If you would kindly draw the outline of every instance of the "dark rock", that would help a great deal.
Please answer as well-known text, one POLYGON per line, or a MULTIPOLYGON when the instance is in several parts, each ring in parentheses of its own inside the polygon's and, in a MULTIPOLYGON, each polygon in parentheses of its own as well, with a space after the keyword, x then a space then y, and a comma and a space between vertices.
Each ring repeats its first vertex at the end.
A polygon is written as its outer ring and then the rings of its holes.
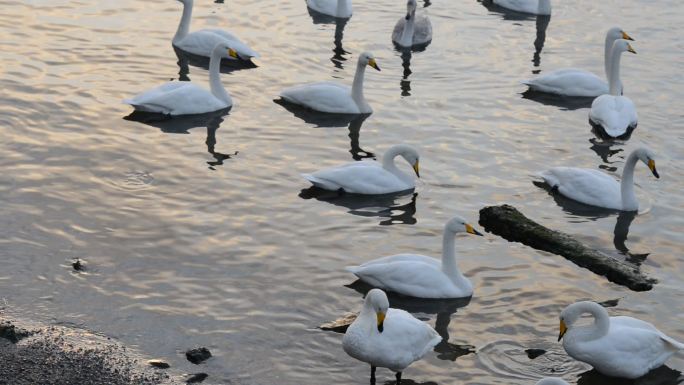
POLYGON ((188 377, 186 381, 187 384, 192 384, 199 383, 203 382, 207 377, 208 379, 208 374, 204 373, 196 373, 198 374, 193 374, 188 377))
POLYGON ((27 337, 31 335, 31 332, 23 329, 18 328, 14 325, 8 322, 0 323, 0 338, 4 338, 15 344, 22 339, 27 337))
POLYGON ((635 291, 646 291, 652 289, 657 280, 644 275, 637 267, 621 261, 584 245, 567 234, 549 229, 529 219, 516 209, 508 205, 486 207, 480 210, 480 224, 487 231, 498 235, 509 241, 519 242, 534 248, 562 256, 579 266, 584 267, 597 274, 604 276, 610 281, 627 287, 635 291))
POLYGON ((73 270, 78 272, 86 270, 85 269, 85 265, 81 260, 77 258, 72 262, 72 266, 73 270))
POLYGON ((536 349, 530 348, 532 349, 526 349, 525 351, 529 359, 534 359, 546 353, 546 350, 542 349, 536 349))
POLYGON ((608 300, 601 302, 596 302, 600 305, 604 307, 616 307, 618 304, 620 299, 614 299, 612 300, 608 300))
POLYGON ((151 366, 162 369, 166 369, 170 367, 170 364, 160 359, 152 359, 147 361, 147 363, 151 366))
POLYGON ((187 360, 194 364, 199 364, 204 361, 212 357, 211 352, 205 347, 201 347, 199 348, 195 348, 190 350, 186 352, 186 356, 187 360))

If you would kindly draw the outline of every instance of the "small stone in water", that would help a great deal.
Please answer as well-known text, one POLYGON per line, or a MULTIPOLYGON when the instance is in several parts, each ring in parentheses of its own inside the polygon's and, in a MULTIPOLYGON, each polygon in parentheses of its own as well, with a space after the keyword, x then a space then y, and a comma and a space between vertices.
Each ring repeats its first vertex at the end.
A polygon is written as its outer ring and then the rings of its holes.
POLYGON ((204 373, 198 373, 196 374, 190 375, 186 381, 187 384, 201 383, 202 382, 208 377, 208 374, 204 373))
POLYGON ((528 358, 533 359, 534 359, 546 353, 546 350, 542 349, 526 349, 525 351, 527 354, 528 358))
POLYGON ((186 357, 190 362, 194 364, 198 364, 208 359, 212 356, 211 352, 205 347, 198 348, 192 349, 186 352, 186 357))
POLYGON ((85 270, 85 266, 83 262, 79 259, 77 257, 72 263, 72 267, 74 270, 75 271, 83 271, 85 270))
POLYGON ((170 367, 170 365, 166 362, 160 359, 151 359, 153 360, 148 360, 147 363, 151 366, 162 369, 166 369, 170 367))
POLYGON ((607 300, 602 302, 598 302, 598 304, 604 307, 616 307, 618 304, 620 299, 614 299, 612 300, 607 300))

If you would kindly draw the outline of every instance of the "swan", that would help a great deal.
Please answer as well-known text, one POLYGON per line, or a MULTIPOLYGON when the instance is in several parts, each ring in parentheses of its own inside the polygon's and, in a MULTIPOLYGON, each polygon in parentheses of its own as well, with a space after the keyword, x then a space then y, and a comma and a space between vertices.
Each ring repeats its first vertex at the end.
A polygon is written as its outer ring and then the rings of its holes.
POLYGON ((541 176, 548 185, 566 197, 588 205, 624 211, 638 211, 639 205, 634 190, 634 170, 636 163, 640 160, 647 165, 655 177, 659 179, 653 152, 646 148, 638 148, 629 155, 624 166, 621 182, 617 181, 606 173, 591 169, 564 167, 555 167, 541 173, 541 176))
POLYGON ((563 339, 563 347, 568 354, 575 359, 592 365, 598 372, 608 376, 631 379, 641 377, 650 371, 663 365, 668 358, 678 351, 684 349, 684 345, 663 333, 651 324, 641 320, 625 316, 609 317, 608 312, 600 305, 586 300, 569 305, 560 313, 560 331, 558 340, 563 339), (594 323, 586 326, 574 326, 575 322, 582 314, 591 314, 594 318, 594 323))
POLYGON ((540 15, 551 15, 551 0, 493 0, 493 3, 499 6, 515 11, 519 12, 540 15))
POLYGON ((542 379, 535 384, 538 385, 569 385, 567 382, 560 378, 556 378, 548 377, 542 379))
POLYGON ((222 55, 226 53, 232 57, 236 57, 238 53, 224 42, 219 42, 212 51, 210 61, 209 76, 211 92, 190 82, 181 81, 169 82, 125 100, 122 102, 132 105, 136 110, 140 111, 173 115, 200 114, 221 110, 232 106, 232 99, 220 81, 220 63, 222 55))
MULTIPOLYGON (((521 82, 534 91, 542 92, 573 97, 595 97, 609 93, 608 83, 592 73, 587 71, 571 68, 565 68, 528 80, 521 82)), ((612 57, 611 53, 614 42, 618 39, 633 40, 628 34, 618 27, 614 27, 608 31, 605 38, 604 51, 604 68, 607 80, 610 78, 610 66, 612 57)), ((618 87, 622 92, 622 84, 620 83, 618 87)))
POLYGON ((598 97, 593 101, 589 114, 589 118, 592 124, 602 127, 607 134, 612 137, 618 137, 637 126, 638 120, 636 109, 632 101, 628 98, 621 95, 620 66, 621 53, 626 51, 636 54, 636 51, 632 47, 627 40, 619 39, 614 42, 611 54, 610 72, 609 81, 610 94, 605 94, 598 97))
POLYGON ((411 254, 400 254, 379 258, 355 267, 347 267, 347 269, 363 281, 382 289, 413 297, 424 298, 459 298, 472 296, 473 292, 472 284, 459 270, 457 266, 454 247, 456 234, 462 232, 483 236, 461 217, 456 216, 447 222, 444 228, 442 257, 441 261, 427 256, 411 254))
POLYGON ((396 24, 393 31, 392 38, 393 42, 401 47, 409 48, 415 46, 423 45, 432 41, 432 25, 426 13, 422 12, 416 16, 416 11, 417 5, 415 0, 408 0, 407 5, 407 12, 406 16, 399 19, 396 24))
POLYGON ((232 33, 219 29, 204 29, 189 33, 190 22, 192 17, 193 0, 177 0, 183 4, 183 13, 176 33, 171 43, 176 47, 186 52, 196 55, 206 57, 210 57, 216 44, 220 42, 224 42, 228 44, 237 52, 237 56, 233 57, 224 53, 220 57, 226 59, 233 60, 237 59, 248 60, 254 57, 258 58, 259 54, 244 43, 232 33))
POLYGON ((366 161, 354 162, 343 165, 325 169, 309 174, 301 175, 315 186, 327 190, 351 193, 372 195, 387 194, 415 189, 415 183, 414 178, 398 169, 393 159, 401 155, 413 168, 419 178, 419 155, 416 149, 408 145, 401 144, 392 146, 384 155, 381 164, 375 161, 366 161))
POLYGON ((352 0, 306 0, 307 6, 313 10, 320 13, 338 18, 350 18, 352 15, 352 0))
POLYGON ((308 84, 287 88, 280 93, 280 97, 288 102, 306 107, 313 110, 327 113, 358 114, 365 114, 372 113, 372 109, 365 99, 363 92, 363 86, 365 67, 369 66, 379 71, 381 71, 374 57, 371 53, 365 52, 359 56, 356 71, 351 89, 347 86, 328 81, 308 84))
POLYGON ((372 289, 367 294, 360 314, 347 330, 342 341, 344 351, 350 356, 371 365, 371 383, 375 385, 375 375, 376 367, 384 367, 396 372, 396 384, 400 385, 402 371, 412 363, 422 358, 438 344, 443 340, 432 327, 419 320, 404 310, 389 308, 389 303, 386 295, 381 289, 372 289))

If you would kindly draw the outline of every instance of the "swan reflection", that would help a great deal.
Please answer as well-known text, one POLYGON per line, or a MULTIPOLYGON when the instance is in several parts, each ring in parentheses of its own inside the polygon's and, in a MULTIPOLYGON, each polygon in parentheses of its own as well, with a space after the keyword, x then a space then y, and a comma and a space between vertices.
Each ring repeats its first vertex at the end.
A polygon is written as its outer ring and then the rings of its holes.
POLYGON ((333 55, 331 60, 336 68, 342 69, 344 63, 347 59, 346 55, 350 53, 343 48, 344 29, 350 18, 338 18, 318 12, 308 7, 307 8, 314 24, 335 24, 334 42, 333 55))
POLYGON ((664 365, 660 367, 652 370, 644 376, 634 380, 629 380, 618 378, 605 376, 593 369, 579 375, 577 385, 658 385, 677 385, 682 383, 682 374, 680 371, 672 369, 664 365))
MULTIPOLYGON (((177 64, 179 67, 179 81, 190 81, 189 75, 190 71, 189 66, 198 67, 208 71, 209 67, 209 58, 195 55, 184 51, 174 46, 173 48, 177 58, 177 64)), ((257 68, 257 65, 250 61, 246 61, 239 59, 235 60, 221 60, 220 72, 225 74, 241 70, 253 68, 257 68)))

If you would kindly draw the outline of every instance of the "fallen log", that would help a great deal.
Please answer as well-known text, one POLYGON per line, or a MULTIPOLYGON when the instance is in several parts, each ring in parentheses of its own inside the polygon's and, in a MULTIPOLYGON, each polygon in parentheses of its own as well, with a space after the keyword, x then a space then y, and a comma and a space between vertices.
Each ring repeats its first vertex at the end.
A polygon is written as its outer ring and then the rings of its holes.
POLYGON ((610 281, 625 286, 634 291, 647 291, 652 289, 657 280, 645 275, 636 267, 605 254, 599 251, 588 247, 567 234, 549 229, 533 221, 525 216, 510 204, 501 206, 491 206, 481 209, 479 223, 486 231, 500 236, 509 241, 519 242, 534 248, 563 256, 577 265, 586 268, 595 273, 606 277, 610 281))

